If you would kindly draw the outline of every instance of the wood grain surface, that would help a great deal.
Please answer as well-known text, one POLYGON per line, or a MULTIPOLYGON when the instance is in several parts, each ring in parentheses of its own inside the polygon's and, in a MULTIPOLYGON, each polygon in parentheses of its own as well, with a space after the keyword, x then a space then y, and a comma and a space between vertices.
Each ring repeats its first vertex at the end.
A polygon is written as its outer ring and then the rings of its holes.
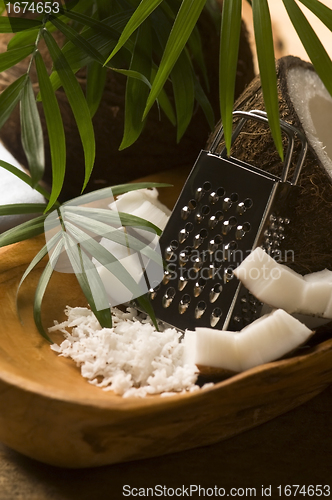
MULTIPOLYGON (((95 468, 72 470, 49 466, 28 458, 0 444, 0 500, 121 500, 124 486, 151 488, 157 485, 164 485, 175 488, 181 486, 200 485, 205 488, 217 486, 225 488, 229 492, 230 488, 257 488, 256 498, 260 498, 261 487, 271 485, 273 493, 271 499, 284 498, 277 495, 277 486, 291 484, 332 484, 331 473, 332 435, 328 430, 331 422, 330 414, 332 399, 332 391, 330 387, 321 394, 299 407, 265 424, 220 443, 166 456, 95 468)), ((192 498, 199 498, 196 493, 192 498)))
MULTIPOLYGON (((23 324, 18 321, 15 305, 16 288, 24 270, 43 243, 42 237, 0 249, 0 300, 2 312, 0 327, 0 441, 25 455, 52 465, 68 467, 91 467, 157 456, 215 443, 257 426, 302 404, 324 390, 332 381, 332 338, 320 343, 313 347, 302 349, 296 356, 257 367, 216 384, 211 389, 167 398, 156 396, 145 398, 123 398, 90 385, 81 376, 72 360, 56 356, 36 330, 32 316, 33 293, 43 265, 41 264, 23 286, 19 296, 19 303, 23 324)), ((45 298, 44 311, 45 327, 52 325, 54 319, 62 320, 65 305, 84 305, 85 301, 73 275, 55 272, 45 298)), ((181 186, 180 179, 167 174, 159 180, 174 181, 175 187, 162 194, 162 200, 171 206, 181 186)), ((53 340, 58 341, 61 337, 55 336, 53 340)), ((180 170, 178 176, 184 175, 180 170)))

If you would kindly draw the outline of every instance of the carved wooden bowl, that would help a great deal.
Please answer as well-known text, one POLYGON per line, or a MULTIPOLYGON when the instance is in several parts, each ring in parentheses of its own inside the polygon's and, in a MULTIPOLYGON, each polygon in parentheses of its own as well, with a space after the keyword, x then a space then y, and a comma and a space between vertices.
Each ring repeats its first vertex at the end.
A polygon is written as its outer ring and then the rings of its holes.
MULTIPOLYGON (((0 249, 0 441, 26 455, 50 464, 67 467, 80 467, 95 466, 161 455, 217 442, 259 425, 303 403, 319 393, 332 383, 332 338, 302 351, 290 358, 263 365, 217 383, 210 389, 168 397, 124 398, 91 385, 83 378, 72 360, 57 356, 39 334, 34 325, 32 314, 33 293, 43 266, 42 262, 24 284, 19 296, 19 303, 23 324, 18 319, 15 303, 17 285, 26 267, 43 243, 42 239, 38 238, 0 249)), ((55 272, 46 295, 43 311, 45 327, 51 326, 54 319, 64 320, 63 308, 67 305, 86 305, 74 276, 55 272)), ((53 334, 54 341, 60 341, 61 334, 53 334)), ((170 197, 178 195, 173 190, 170 197)), ((166 176, 157 180, 167 180, 166 176)))

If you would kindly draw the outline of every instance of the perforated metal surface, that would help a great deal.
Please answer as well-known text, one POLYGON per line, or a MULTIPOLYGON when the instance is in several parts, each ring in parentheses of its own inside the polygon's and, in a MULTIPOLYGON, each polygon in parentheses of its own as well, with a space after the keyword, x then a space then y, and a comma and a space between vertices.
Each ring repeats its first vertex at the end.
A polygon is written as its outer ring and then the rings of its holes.
MULTIPOLYGON (((243 287, 232 272, 255 247, 260 245, 274 257, 279 257, 280 244, 284 238, 289 222, 289 202, 295 183, 285 182, 293 149, 295 129, 282 122, 290 139, 287 156, 281 179, 235 158, 222 156, 206 151, 201 152, 188 178, 160 240, 160 245, 166 264, 164 279, 150 294, 156 317, 182 330, 198 327, 238 330, 251 322, 260 315, 262 304, 243 287)), ((306 141, 301 137, 303 146, 297 168, 293 178, 296 183, 306 152, 306 141)), ((240 112, 244 122, 248 117, 261 121, 267 121, 260 111, 256 115, 240 112)), ((240 122, 234 134, 235 139, 244 124, 240 122)))

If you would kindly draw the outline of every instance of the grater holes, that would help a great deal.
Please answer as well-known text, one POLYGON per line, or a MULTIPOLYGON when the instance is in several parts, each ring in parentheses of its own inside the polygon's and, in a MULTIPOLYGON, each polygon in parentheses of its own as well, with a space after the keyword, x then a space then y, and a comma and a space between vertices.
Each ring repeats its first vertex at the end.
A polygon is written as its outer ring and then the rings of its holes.
POLYGON ((243 202, 242 202, 238 203, 238 204, 236 208, 236 212, 240 215, 242 215, 246 212, 246 208, 243 202))
POLYGON ((207 182, 204 182, 203 187, 204 191, 207 192, 211 190, 211 186, 212 187, 210 182, 209 181, 205 181, 207 182))
POLYGON ((239 199, 239 195, 237 193, 233 193, 230 195, 230 199, 232 203, 236 203, 239 199))
POLYGON ((181 267, 185 266, 187 264, 190 255, 188 251, 184 250, 182 250, 179 255, 179 263, 181 267))
POLYGON ((187 310, 189 306, 191 299, 191 298, 189 294, 186 294, 181 297, 178 308, 180 314, 184 314, 187 310))
POLYGON ((178 284, 178 289, 179 291, 183 291, 186 286, 188 282, 188 278, 187 273, 183 272, 183 269, 182 272, 180 276, 179 275, 178 284))
POLYGON ((222 230, 222 234, 225 236, 229 233, 232 228, 233 227, 237 225, 237 221, 236 217, 232 216, 228 219, 230 220, 225 220, 223 223, 222 230))
POLYGON ((232 240, 232 241, 228 243, 227 248, 228 246, 228 250, 233 251, 235 251, 238 247, 238 245, 236 241, 232 240))
POLYGON ((208 252, 210 253, 214 253, 219 247, 223 240, 222 236, 218 234, 208 242, 208 252))
POLYGON ((218 222, 223 220, 224 218, 224 213, 222 211, 218 211, 215 213, 215 217, 218 222))
POLYGON ((202 292, 206 284, 206 280, 203 278, 199 278, 195 284, 193 289, 193 293, 195 297, 198 297, 202 292))
POLYGON ((166 285, 169 283, 171 276, 171 272, 166 269, 164 272, 164 274, 162 282, 165 286, 166 285))
POLYGON ((216 283, 211 290, 209 294, 209 299, 211 303, 214 303, 219 297, 223 287, 222 287, 221 283, 216 283))
POLYGON ((230 198, 229 197, 225 197, 223 201, 223 209, 224 211, 228 211, 231 207, 232 206, 232 202, 230 198))
POLYGON ((222 233, 225 237, 228 234, 231 229, 231 224, 230 226, 229 220, 227 220, 223 222, 222 229, 222 233))
POLYGON ((174 251, 178 249, 179 244, 177 240, 172 240, 169 245, 165 250, 165 259, 166 261, 170 261, 172 258, 174 254, 174 251))
POLYGON ((225 195, 225 189, 221 187, 220 187, 215 191, 211 192, 209 196, 209 200, 211 204, 216 204, 219 200, 221 198, 225 195))
POLYGON ((189 235, 189 233, 185 230, 187 229, 181 229, 178 234, 178 239, 180 244, 184 243, 188 237, 189 235))
POLYGON ((211 204, 215 204, 219 201, 219 197, 215 191, 213 191, 209 196, 209 201, 211 204))
POLYGON ((211 327, 215 327, 219 321, 222 315, 222 310, 218 307, 212 311, 210 318, 210 323, 211 327))
POLYGON ((149 291, 149 297, 152 301, 153 300, 156 298, 157 293, 160 289, 161 285, 159 283, 155 288, 151 288, 149 291))
POLYGON ((233 274, 234 268, 233 266, 228 266, 224 271, 224 278, 226 282, 228 282, 234 278, 234 272, 233 274))
POLYGON ((193 267, 196 272, 200 271, 204 263, 202 258, 200 257, 196 257, 193 261, 193 267))
POLYGON ((205 192, 202 187, 200 187, 196 189, 195 195, 195 199, 199 202, 203 197, 205 193, 205 192))
POLYGON ((237 213, 240 215, 242 215, 253 206, 253 202, 251 198, 246 198, 243 202, 239 202, 236 208, 237 213))
POLYGON ((252 208, 253 204, 253 200, 250 198, 246 198, 244 201, 244 205, 247 210, 251 208, 252 208))
POLYGON ((195 220, 197 224, 200 224, 203 220, 210 212, 210 208, 208 205, 204 205, 199 212, 197 212, 195 216, 195 220))
POLYGON ((185 230, 189 233, 193 231, 194 227, 194 225, 190 222, 189 222, 185 224, 185 230))
POLYGON ((197 305, 196 304, 195 313, 195 318, 197 319, 201 318, 204 313, 205 313, 207 305, 206 305, 205 301, 199 301, 197 305))
POLYGON ((184 206, 181 210, 181 218, 184 220, 186 220, 189 216, 191 212, 191 211, 189 207, 190 206, 184 206))
POLYGON ((203 242, 206 237, 207 239, 208 234, 207 230, 203 228, 199 233, 194 236, 193 241, 193 245, 194 249, 196 249, 200 247, 203 242))
POLYGON ((197 206, 197 202, 193 199, 192 199, 188 202, 188 206, 191 211, 196 209, 197 206))
POLYGON ((169 287, 166 291, 162 299, 162 304, 164 308, 168 308, 171 304, 175 296, 176 292, 174 287, 169 287))
POLYGON ((251 224, 249 222, 245 222, 243 225, 243 229, 245 232, 245 233, 249 232, 251 228, 251 224))

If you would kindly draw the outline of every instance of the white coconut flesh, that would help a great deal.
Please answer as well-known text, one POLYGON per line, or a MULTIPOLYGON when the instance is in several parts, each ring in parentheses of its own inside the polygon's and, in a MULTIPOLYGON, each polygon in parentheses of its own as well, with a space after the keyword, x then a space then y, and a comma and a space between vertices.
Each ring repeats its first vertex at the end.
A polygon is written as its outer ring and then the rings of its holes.
MULTIPOLYGON (((127 213, 144 219, 152 223, 162 230, 163 230, 168 220, 170 213, 169 209, 158 200, 158 191, 155 189, 142 189, 129 192, 119 196, 116 201, 110 204, 109 208, 114 211, 127 213)), ((137 253, 137 251, 106 238, 102 238, 99 243, 106 248, 113 256, 117 258, 138 284, 142 278, 142 264, 147 264, 149 259, 137 253)), ((112 269, 108 269, 93 259, 99 274, 103 283, 111 304, 115 305, 128 302, 133 298, 130 294, 126 286, 113 274, 112 269)), ((159 239, 155 232, 144 229, 137 229, 136 226, 133 235, 152 249, 157 247, 159 239)), ((123 232, 125 235, 126 229, 122 227, 113 230, 123 232)), ((142 294, 148 290, 142 289, 142 294)))
POLYGON ((332 98, 317 74, 302 67, 294 67, 289 70, 287 78, 288 90, 291 101, 305 131, 307 139, 313 148, 328 174, 332 179, 332 144, 331 140, 332 120, 332 98), (302 82, 301 86, 298 82, 302 82))
POLYGON ((277 359, 292 351, 304 343, 312 334, 311 330, 299 321, 280 308, 258 319, 239 332, 234 332, 204 328, 197 328, 193 331, 186 331, 184 339, 184 363, 193 363, 199 366, 207 366, 236 372, 240 372, 277 359))
POLYGON ((320 316, 325 318, 332 319, 332 271, 326 270, 308 275, 302 276, 289 268, 285 265, 278 263, 268 255, 265 251, 260 248, 256 248, 234 271, 235 276, 243 283, 248 290, 260 300, 274 308, 281 308, 290 313, 297 313, 320 316))

